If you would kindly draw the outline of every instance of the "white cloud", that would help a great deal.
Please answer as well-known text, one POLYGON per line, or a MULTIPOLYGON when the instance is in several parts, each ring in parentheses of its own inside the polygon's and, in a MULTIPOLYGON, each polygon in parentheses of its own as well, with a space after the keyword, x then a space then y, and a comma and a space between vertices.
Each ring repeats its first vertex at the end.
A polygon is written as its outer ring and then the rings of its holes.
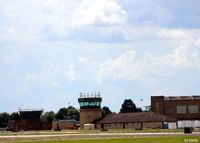
MULTIPOLYGON (((178 42, 178 43, 184 40, 193 40, 198 39, 200 34, 200 30, 196 29, 175 29, 165 28, 158 26, 136 26, 130 25, 126 27, 124 27, 122 31, 126 39, 126 40, 135 42, 140 41, 144 42, 145 41, 150 41, 167 40, 162 42, 166 42, 168 40, 169 42, 174 41, 178 42)), ((198 43, 197 41, 196 44, 198 43)))
POLYGON ((26 71, 26 72, 24 76, 25 83, 26 82, 31 82, 35 83, 34 82, 38 83, 42 82, 40 83, 44 82, 48 83, 49 82, 53 82, 52 79, 52 75, 54 74, 52 74, 55 70, 51 68, 53 67, 48 66, 50 67, 46 66, 43 66, 38 72, 34 72, 26 71))
POLYGON ((158 36, 162 37, 160 38, 166 38, 164 37, 169 38, 177 38, 175 39, 180 38, 189 38, 189 37, 186 33, 185 31, 177 29, 169 29, 171 30, 167 29, 163 29, 159 31, 158 36))
POLYGON ((118 58, 114 59, 110 59, 104 62, 99 64, 99 69, 97 73, 97 82, 101 84, 102 78, 108 78, 113 77, 119 79, 125 79, 129 80, 139 78, 141 77, 141 70, 144 69, 144 63, 142 63, 136 59, 136 52, 133 50, 129 50, 131 51, 126 51, 121 55, 118 58))
MULTIPOLYGON (((5 17, 0 25, 1 25, 0 30, 2 34, 0 35, 0 39, 7 40, 12 40, 16 42, 28 42, 42 40, 43 37, 58 39, 66 38, 75 31, 80 30, 87 30, 96 25, 99 28, 108 27, 112 28, 114 24, 115 25, 122 24, 126 22, 126 13, 121 7, 115 0, 53 0, 31 1, 24 1, 26 0, 18 1, 17 0, 11 2, 7 1, 2 4, 2 12, 0 17, 5 17)), ((94 29, 94 31, 99 32, 103 32, 100 30, 94 29)))
POLYGON ((154 55, 153 53, 149 52, 145 52, 145 53, 142 58, 137 58, 137 54, 136 51, 132 50, 125 51, 125 52, 115 59, 110 59, 104 62, 99 64, 99 69, 97 73, 97 83, 101 83, 104 78, 112 77, 113 78, 131 80, 137 79, 140 80, 144 80, 150 78, 154 76, 162 77, 162 76, 166 77, 171 76, 177 73, 183 69, 186 69, 190 67, 194 67, 197 68, 198 66, 195 61, 197 61, 197 54, 198 54, 193 47, 189 47, 192 45, 193 41, 189 40, 183 40, 180 44, 180 46, 173 50, 171 53, 162 55, 154 55))
POLYGON ((200 47, 200 38, 196 40, 194 44, 195 44, 195 45, 200 47))
POLYGON ((55 20, 50 22, 57 24, 58 21, 61 27, 71 28, 69 27, 76 27, 80 28, 80 26, 97 25, 102 25, 119 24, 124 23, 126 19, 126 12, 117 4, 115 0, 75 0, 77 1, 71 0, 48 0, 44 2, 44 7, 46 14, 44 15, 48 16, 49 20, 53 19, 55 20))
POLYGON ((77 79, 79 76, 79 71, 74 67, 76 66, 71 65, 70 64, 64 72, 64 76, 65 74, 69 80, 72 81, 77 80, 77 79))
POLYGON ((113 0, 84 0, 86 1, 82 1, 82 2, 78 7, 77 6, 73 12, 73 16, 72 25, 78 25, 76 26, 84 25, 88 25, 95 24, 99 25, 103 24, 120 24, 125 22, 126 18, 126 12, 122 10, 122 8, 113 0))
POLYGON ((186 66, 186 67, 190 65, 192 61, 189 60, 188 56, 191 56, 187 54, 191 54, 189 52, 189 50, 191 50, 189 46, 189 45, 191 41, 188 41, 184 40, 177 49, 176 48, 172 54, 168 56, 171 61, 172 65, 175 67, 179 66, 182 67, 186 66))

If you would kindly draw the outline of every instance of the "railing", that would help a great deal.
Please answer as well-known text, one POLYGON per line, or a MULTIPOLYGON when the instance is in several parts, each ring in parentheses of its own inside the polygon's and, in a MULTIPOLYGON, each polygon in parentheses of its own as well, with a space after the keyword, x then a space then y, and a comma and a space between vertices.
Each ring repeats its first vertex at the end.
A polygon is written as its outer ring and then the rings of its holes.
POLYGON ((80 93, 80 98, 99 98, 100 96, 100 92, 93 92, 95 93, 92 92, 90 93, 80 93))
POLYGON ((26 112, 31 111, 43 111, 43 109, 41 108, 35 108, 27 109, 23 109, 19 108, 20 113, 22 111, 23 112, 28 111, 26 112))

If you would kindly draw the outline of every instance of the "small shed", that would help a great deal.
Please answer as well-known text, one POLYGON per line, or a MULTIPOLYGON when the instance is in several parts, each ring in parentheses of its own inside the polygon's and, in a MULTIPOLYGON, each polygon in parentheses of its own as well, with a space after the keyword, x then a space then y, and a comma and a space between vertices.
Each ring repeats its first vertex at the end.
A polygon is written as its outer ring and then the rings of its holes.
POLYGON ((84 124, 84 130, 94 130, 95 129, 95 125, 93 124, 84 124))
POLYGON ((168 125, 169 129, 177 129, 177 123, 175 122, 169 122, 168 125))

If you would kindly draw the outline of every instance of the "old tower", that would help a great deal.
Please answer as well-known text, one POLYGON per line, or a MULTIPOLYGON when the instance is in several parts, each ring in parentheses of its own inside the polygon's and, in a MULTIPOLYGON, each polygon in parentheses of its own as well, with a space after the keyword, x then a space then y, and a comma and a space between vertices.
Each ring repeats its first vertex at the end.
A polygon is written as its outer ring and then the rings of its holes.
POLYGON ((83 125, 87 123, 91 123, 97 119, 101 118, 101 104, 102 98, 100 96, 100 92, 96 93, 96 91, 93 95, 93 93, 89 94, 90 93, 84 94, 86 93, 80 93, 80 98, 78 98, 78 100, 80 107, 80 124, 83 125))

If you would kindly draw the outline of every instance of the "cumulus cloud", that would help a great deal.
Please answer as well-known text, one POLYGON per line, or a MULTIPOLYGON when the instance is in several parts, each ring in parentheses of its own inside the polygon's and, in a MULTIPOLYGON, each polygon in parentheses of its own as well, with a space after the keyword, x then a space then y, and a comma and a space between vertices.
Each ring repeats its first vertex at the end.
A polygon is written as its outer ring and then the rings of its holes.
POLYGON ((167 29, 161 29, 158 34, 158 36, 162 37, 165 38, 163 37, 170 38, 174 38, 172 39, 176 38, 177 40, 177 38, 184 39, 182 38, 186 39, 184 38, 189 38, 189 37, 186 33, 185 31, 178 29, 169 29, 171 30, 167 29))
POLYGON ((142 58, 137 58, 137 54, 135 50, 130 50, 126 51, 120 55, 120 56, 115 59, 110 59, 104 62, 99 64, 99 69, 97 75, 97 82, 100 83, 105 78, 111 77, 113 78, 129 80, 142 80, 142 81, 149 78, 150 77, 162 77, 162 76, 166 77, 171 76, 177 73, 183 69, 186 69, 190 67, 194 67, 198 68, 198 64, 194 61, 197 61, 197 54, 199 54, 193 47, 189 47, 194 43, 190 40, 183 40, 178 47, 171 52, 171 53, 159 56, 154 54, 150 52, 145 52, 145 53, 142 58))
MULTIPOLYGON (((138 76, 134 74, 132 75, 129 69, 133 68, 133 66, 137 67, 137 64, 133 65, 132 62, 136 63, 135 60, 135 51, 131 50, 133 51, 127 51, 121 55, 116 59, 110 59, 105 62, 100 64, 100 67, 98 73, 97 72, 98 81, 99 83, 102 76, 114 76, 116 78, 128 78, 130 75, 131 77, 138 76)), ((134 68, 135 70, 137 69, 135 68, 134 68)))
MULTIPOLYGON (((87 30, 93 27, 98 27, 103 29, 103 27, 110 27, 111 30, 113 25, 118 25, 122 24, 126 22, 126 13, 121 7, 115 0, 53 0, 31 1, 18 1, 17 0, 10 2, 5 0, 1 5, 0 17, 2 18, 2 22, 0 22, 1 27, 0 29, 1 33, 0 39, 8 40, 12 40, 17 42, 26 39, 26 41, 43 40, 49 40, 58 39, 56 40, 64 39, 74 32, 87 30)), ((91 31, 102 32, 103 30, 94 29, 91 31)))
POLYGON ((125 22, 126 18, 126 12, 113 0, 85 0, 87 1, 82 1, 82 2, 78 7, 77 6, 73 12, 73 16, 74 18, 72 21, 72 25, 79 25, 77 26, 84 25, 92 25, 90 24, 101 25, 120 24, 125 22))
POLYGON ((76 66, 70 65, 69 65, 64 72, 64 75, 66 75, 68 79, 72 81, 77 80, 77 79, 79 75, 79 71, 74 67, 76 66))

